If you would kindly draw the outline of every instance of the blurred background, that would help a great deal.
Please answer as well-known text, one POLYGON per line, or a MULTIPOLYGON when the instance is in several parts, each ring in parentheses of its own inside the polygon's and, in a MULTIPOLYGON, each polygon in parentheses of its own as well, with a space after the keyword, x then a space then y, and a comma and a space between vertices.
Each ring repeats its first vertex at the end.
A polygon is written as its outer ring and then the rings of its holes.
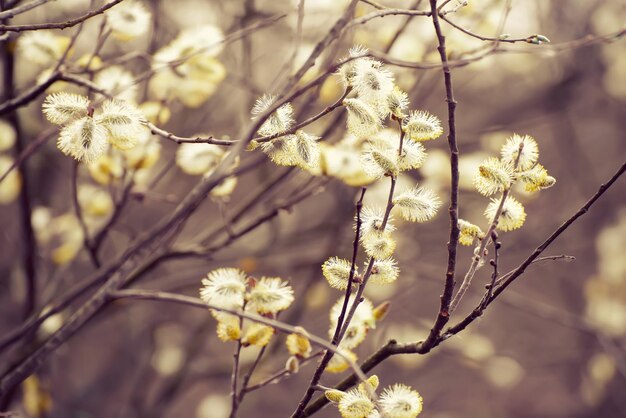
MULTIPOLYGON (((461 176, 460 217, 487 228, 482 212, 489 200, 473 190, 471 178, 479 162, 496 154, 511 133, 532 135, 539 143, 540 161, 558 181, 553 188, 536 194, 514 191, 529 215, 522 229, 501 234, 500 272, 514 269, 561 223, 571 216, 624 161, 626 153, 626 42, 620 37, 596 39, 625 30, 626 6, 622 0, 513 0, 507 16, 505 1, 471 1, 448 18, 473 33, 491 37, 506 33, 517 39, 540 33, 550 39, 550 45, 503 44, 486 57, 453 70, 461 176)), ((422 393, 425 418, 473 417, 626 417, 626 183, 623 179, 543 254, 574 256, 576 261, 550 261, 534 265, 468 328, 427 355, 395 356, 374 369, 383 387, 401 381, 422 393)), ((202 133, 235 140, 246 130, 255 99, 273 91, 300 65, 347 7, 346 0, 305 0, 300 31, 297 0, 157 1, 141 2, 150 14, 149 29, 140 35, 109 37, 98 53, 105 67, 119 63, 130 78, 126 89, 137 103, 161 103, 153 117, 158 126, 183 137, 202 133), (156 76, 140 77, 154 65, 149 59, 186 29, 209 24, 222 30, 228 42, 213 53, 209 67, 216 78, 172 89, 156 76), (260 24, 264 27, 241 34, 240 30, 260 24)), ((135 301, 117 301, 101 312, 27 380, 4 408, 31 417, 174 417, 219 418, 228 416, 232 349, 235 344, 218 341, 210 314, 183 306, 135 301)), ((335 179, 327 183, 304 171, 278 167, 265 158, 255 169, 240 176, 233 192, 203 202, 177 239, 180 244, 208 236, 210 245, 229 244, 203 258, 178 258, 162 261, 132 285, 197 296, 201 278, 215 267, 239 267, 256 276, 281 276, 293 285, 297 301, 279 318, 325 337, 328 332, 330 307, 341 295, 322 278, 321 265, 329 256, 349 258, 352 250, 354 203, 360 190, 335 179), (323 186, 322 191, 284 210, 242 238, 229 243, 228 227, 237 231, 305 188, 323 186), (282 175, 286 176, 238 221, 222 226, 252 196, 282 175)), ((23 165, 28 180, 8 176, 0 186, 0 335, 23 323, 24 275, 21 259, 26 247, 20 231, 18 193, 25 184, 33 209, 32 223, 37 237, 37 279, 42 292, 35 313, 93 272, 71 204, 73 160, 61 154, 54 144, 56 132, 41 114, 41 97, 19 111, 24 145, 52 136, 23 165)), ((435 220, 422 224, 397 223, 399 281, 385 287, 370 285, 365 294, 376 304, 391 300, 391 311, 356 351, 361 361, 391 338, 407 342, 425 338, 437 311, 446 268, 448 226, 449 160, 444 136, 427 144, 429 158, 421 169, 399 179, 399 185, 428 185, 444 202, 435 220)), ((148 139, 154 162, 136 179, 125 207, 104 238, 100 254, 104 261, 114 258, 140 233, 168 214, 199 179, 176 165, 176 143, 155 136, 148 139)), ((350 28, 326 52, 304 79, 311 80, 357 44, 405 61, 438 63, 432 21, 427 17, 384 16, 350 28)), ((315 361, 286 380, 246 396, 239 417, 289 416, 306 389, 315 361)), ((445 121, 448 117, 441 71, 388 66, 400 87, 409 93, 412 109, 425 109, 445 121)), ((63 0, 38 7, 13 19, 11 24, 64 21, 102 4, 79 0, 63 0)), ((339 98, 343 89, 333 75, 319 87, 293 102, 298 121, 315 114, 339 98)), ((494 44, 470 37, 442 21, 451 61, 474 56, 494 44)), ((35 62, 17 40, 15 91, 22 92, 51 67, 35 62)), ((76 66, 102 36, 102 15, 86 21, 68 59, 76 66)), ((95 231, 111 218, 111 200, 92 190, 79 204, 91 215, 86 229, 95 231)), ((252 381, 259 381, 283 367, 287 358, 282 335, 275 336, 252 381)), ((346 134, 341 111, 323 118, 309 129, 332 145, 346 134)), ((479 300, 492 272, 482 269, 456 314, 460 320, 479 300)), ((15 156, 10 123, 1 122, 2 167, 8 167, 15 156)), ((384 206, 388 184, 384 180, 367 187, 366 204, 384 206)), ((43 340, 72 314, 71 308, 48 319, 33 338, 43 340)), ((120 197, 123 189, 100 184, 92 172, 80 169, 79 182, 120 197)), ((30 348, 20 343, 1 353, 0 362, 3 371, 30 348)), ((428 1, 379 1, 383 6, 428 10, 428 1)), ((472 249, 461 247, 457 271, 461 277, 469 265, 472 249)), ((249 367, 259 349, 243 350, 243 368, 249 367)), ((128 76, 117 72, 99 84, 108 87, 128 76)), ((327 373, 321 383, 331 387, 344 376, 327 373)), ((364 2, 357 7, 357 18, 377 10, 364 2)), ((326 407, 317 417, 339 416, 335 407, 326 407)), ((259 151, 243 154, 242 163, 259 157, 259 151)), ((77 87, 55 84, 51 88, 78 92, 77 87)), ((53 33, 70 38, 77 28, 53 33)))

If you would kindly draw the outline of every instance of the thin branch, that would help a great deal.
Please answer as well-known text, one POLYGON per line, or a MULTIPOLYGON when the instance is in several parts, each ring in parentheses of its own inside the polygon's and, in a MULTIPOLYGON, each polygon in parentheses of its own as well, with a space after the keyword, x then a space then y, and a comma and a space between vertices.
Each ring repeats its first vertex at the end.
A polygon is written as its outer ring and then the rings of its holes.
POLYGON ((115 203, 115 206, 112 214, 106 223, 94 237, 92 241, 92 246, 96 255, 100 248, 109 230, 115 223, 119 218, 131 195, 131 193, 134 183, 131 175, 131 179, 128 184, 124 187, 121 198, 115 203))
MULTIPOLYGON (((577 259, 573 256, 569 255, 556 255, 550 256, 540 257, 534 260, 531 264, 536 264, 545 261, 553 261, 558 260, 573 261, 577 259)), ((516 271, 512 270, 498 278, 494 284, 494 286, 498 286, 502 283, 516 271)))
POLYGON ((103 13, 107 10, 122 2, 124 0, 113 0, 97 9, 91 11, 77 18, 71 19, 65 22, 18 25, 0 25, 0 32, 18 32, 48 29, 64 29, 75 26, 95 16, 103 13))
POLYGON ((370 13, 362 17, 353 20, 347 27, 348 28, 364 24, 372 20, 377 18, 381 18, 387 16, 401 15, 408 16, 430 16, 432 11, 426 11, 403 9, 391 9, 385 8, 385 9, 370 13))
MULTIPOLYGON (((607 183, 601 185, 598 191, 575 213, 558 228, 517 267, 502 284, 494 289, 493 294, 485 303, 485 307, 489 305, 512 283, 525 272, 526 268, 531 265, 546 248, 559 236, 572 225, 575 221, 586 213, 591 207, 617 180, 626 170, 626 163, 623 164, 607 183)), ((463 330, 477 318, 482 315, 482 311, 478 309, 474 309, 471 313, 458 323, 447 330, 441 339, 446 339, 455 334, 463 330)))
POLYGON ((90 239, 88 229, 84 219, 78 196, 78 172, 80 164, 78 161, 75 161, 73 171, 72 170, 71 186, 72 200, 76 216, 79 222, 83 237, 83 244, 89 256, 92 263, 96 269, 100 267, 101 264, 96 251, 90 239))
POLYGON ((516 43, 520 42, 531 43, 530 40, 533 37, 519 38, 508 38, 500 36, 501 37, 488 37, 476 34, 458 25, 445 16, 440 13, 439 17, 453 27, 462 32, 474 38, 484 41, 490 41, 500 43, 516 43))
MULTIPOLYGON (((234 418, 236 417, 239 404, 238 387, 238 377, 239 373, 240 357, 242 345, 241 339, 237 339, 235 346, 235 349, 233 355, 233 363, 231 381, 231 407, 230 418, 234 418)), ((239 318, 239 328, 243 330, 243 321, 244 319, 241 315, 239 318)), ((244 301, 241 311, 244 312, 246 307, 246 303, 244 301)))
POLYGON ((443 67, 444 81, 448 106, 448 142, 450 153, 450 164, 451 174, 449 214, 450 220, 450 231, 448 245, 448 258, 445 282, 439 310, 437 317, 427 339, 424 343, 425 347, 433 346, 438 339, 442 329, 449 320, 449 311, 455 285, 455 274, 458 242, 459 238, 458 215, 459 175, 459 152, 457 147, 455 114, 457 102, 454 97, 451 72, 448 62, 445 39, 440 26, 437 8, 437 0, 430 0, 432 19, 438 42, 438 50, 443 67))
POLYGON ((332 340, 333 344, 338 344, 341 330, 344 322, 344 318, 347 310, 350 297, 355 276, 356 266, 360 237, 360 233, 362 222, 361 215, 363 204, 363 200, 367 189, 364 186, 361 190, 361 194, 356 204, 356 216, 355 237, 353 243, 353 252, 351 262, 351 266, 347 285, 341 312, 338 318, 337 325, 332 340))
POLYGON ((439 12, 448 4, 453 0, 444 0, 443 3, 438 6, 437 11, 439 12))
POLYGON ((295 333, 304 336, 309 339, 311 343, 330 351, 341 357, 347 362, 357 375, 361 381, 365 381, 367 378, 350 356, 324 339, 308 332, 301 327, 295 327, 273 319, 268 318, 249 312, 221 307, 208 304, 198 298, 165 292, 146 290, 130 289, 111 292, 110 297, 114 299, 134 299, 167 302, 171 302, 193 307, 200 308, 205 310, 210 309, 231 314, 243 319, 247 319, 257 323, 264 324, 284 333, 289 334, 295 333))
POLYGON ((55 0, 34 0, 30 2, 1 12, 0 13, 0 19, 9 19, 26 12, 39 6, 46 3, 55 0))
POLYGON ((253 363, 249 369, 246 373, 242 380, 241 388, 237 396, 238 398, 238 403, 242 402, 245 396, 249 391, 248 389, 250 380, 256 369, 260 363, 262 358, 265 353, 267 349, 267 345, 264 345, 259 351, 253 363))
POLYGON ((178 144, 187 143, 205 143, 217 145, 227 146, 231 146, 238 141, 228 140, 223 140, 214 138, 213 136, 205 137, 195 136, 197 137, 182 137, 169 132, 162 129, 151 123, 146 124, 153 134, 158 135, 162 137, 173 141, 178 144))

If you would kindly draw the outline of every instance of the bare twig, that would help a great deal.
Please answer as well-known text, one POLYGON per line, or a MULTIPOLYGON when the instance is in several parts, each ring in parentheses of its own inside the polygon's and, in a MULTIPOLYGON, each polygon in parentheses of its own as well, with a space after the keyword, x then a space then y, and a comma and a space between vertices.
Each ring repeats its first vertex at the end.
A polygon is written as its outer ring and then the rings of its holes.
POLYGON ((440 14, 439 17, 453 27, 462 32, 474 38, 485 41, 490 41, 498 43, 514 43, 523 42, 528 43, 532 37, 520 38, 508 38, 500 36, 498 37, 488 37, 476 34, 458 25, 452 21, 444 15, 440 14))
MULTIPOLYGON (((556 255, 550 256, 540 257, 534 260, 531 264, 536 264, 545 261, 553 261, 558 260, 573 261, 576 259, 574 256, 566 255, 556 255)), ((499 277, 494 284, 494 286, 498 286, 503 282, 515 272, 515 270, 512 270, 507 273, 499 277)))

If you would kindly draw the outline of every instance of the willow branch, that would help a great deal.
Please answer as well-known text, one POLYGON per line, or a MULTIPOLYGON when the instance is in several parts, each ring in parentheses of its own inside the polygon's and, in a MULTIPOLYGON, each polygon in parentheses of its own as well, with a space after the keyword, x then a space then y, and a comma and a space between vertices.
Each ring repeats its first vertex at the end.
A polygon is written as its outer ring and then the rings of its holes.
POLYGON ((440 309, 428 337, 424 343, 425 347, 434 346, 444 326, 449 320, 449 311, 455 285, 455 274, 458 242, 459 238, 458 217, 459 171, 459 153, 457 145, 455 113, 457 103, 454 97, 451 72, 448 62, 445 39, 440 26, 437 8, 437 0, 430 0, 432 15, 432 20, 438 41, 438 50, 442 64, 447 104, 448 102, 448 144, 450 152, 450 166, 451 174, 449 214, 450 220, 450 231, 448 245, 448 258, 446 275, 444 287, 440 302, 440 309))

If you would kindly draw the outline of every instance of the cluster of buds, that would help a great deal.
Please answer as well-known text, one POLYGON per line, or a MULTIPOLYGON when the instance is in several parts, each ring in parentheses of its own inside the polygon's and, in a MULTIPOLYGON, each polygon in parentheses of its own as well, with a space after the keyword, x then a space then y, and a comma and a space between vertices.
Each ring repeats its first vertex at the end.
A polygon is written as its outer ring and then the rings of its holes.
MULTIPOLYGON (((505 232, 520 228, 525 223, 526 215, 524 207, 517 199, 510 195, 511 188, 517 183, 521 183, 526 192, 534 192, 548 188, 554 185, 556 181, 538 161, 539 154, 538 145, 532 137, 514 134, 508 139, 501 149, 501 158, 490 157, 480 165, 473 179, 474 185, 478 192, 486 196, 507 192, 507 196, 499 213, 501 198, 492 198, 484 212, 489 223, 493 222, 498 214, 497 225, 499 230, 505 232)), ((460 236, 459 242, 464 245, 472 245, 476 239, 483 240, 484 232, 477 226, 460 218, 459 223, 460 236)))
POLYGON ((268 344, 274 333, 274 328, 270 326, 256 322, 252 322, 244 327, 244 319, 234 314, 225 312, 220 309, 250 312, 271 318, 275 318, 278 313, 288 308, 294 300, 292 288, 284 281, 277 277, 262 277, 258 279, 250 277, 243 271, 235 268, 220 268, 209 273, 207 277, 201 281, 204 286, 200 291, 201 299, 212 307, 211 312, 218 323, 217 328, 218 337, 223 341, 233 341, 240 340, 243 346, 253 345, 262 347, 268 344))
POLYGON ((403 384, 395 384, 384 389, 380 397, 376 400, 375 393, 379 385, 379 380, 377 376, 373 375, 353 389, 346 392, 332 389, 325 392, 326 398, 337 406, 342 418, 377 418, 381 417, 400 418, 415 418, 420 414, 423 408, 423 400, 418 392, 403 384))

